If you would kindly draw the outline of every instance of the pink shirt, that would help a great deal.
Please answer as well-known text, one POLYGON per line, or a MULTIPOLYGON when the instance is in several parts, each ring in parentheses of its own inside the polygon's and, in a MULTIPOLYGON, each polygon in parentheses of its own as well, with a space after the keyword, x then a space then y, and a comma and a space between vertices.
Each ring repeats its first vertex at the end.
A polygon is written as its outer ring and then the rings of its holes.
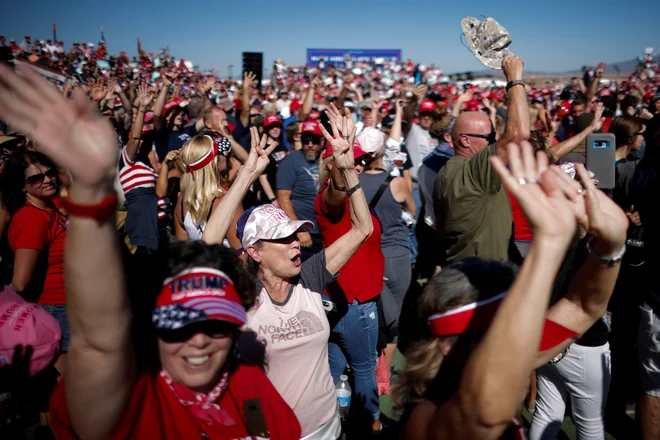
POLYGON ((261 343, 265 343, 266 369, 267 376, 287 403, 294 411, 301 425, 303 436, 316 430, 331 420, 335 413, 337 404, 334 386, 329 367, 328 352, 328 341, 330 333, 330 327, 322 302, 321 293, 334 278, 325 268, 325 252, 323 251, 303 263, 299 279, 284 302, 278 303, 272 300, 263 286, 255 304, 248 312, 248 321, 239 342, 241 354, 249 358, 255 349, 254 332, 261 343))

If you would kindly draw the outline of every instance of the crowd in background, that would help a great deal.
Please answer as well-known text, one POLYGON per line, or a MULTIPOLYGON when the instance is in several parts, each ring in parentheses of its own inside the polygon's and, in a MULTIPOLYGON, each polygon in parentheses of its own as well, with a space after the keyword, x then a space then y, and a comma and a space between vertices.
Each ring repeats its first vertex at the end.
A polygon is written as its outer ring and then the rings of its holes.
POLYGON ((239 81, 196 70, 167 52, 109 55, 105 43, 75 43, 67 50, 62 41, 0 38, 6 63, 0 69, 0 275, 6 290, 0 293, 0 334, 5 320, 35 310, 32 339, 9 336, 0 351, 0 375, 0 431, 21 439, 29 423, 58 437, 181 438, 201 432, 204 438, 338 438, 342 435, 398 435, 411 438, 515 438, 522 433, 517 418, 522 401, 532 415, 530 439, 556 438, 568 403, 580 438, 603 438, 605 429, 621 438, 660 439, 659 323, 657 174, 660 143, 660 68, 649 59, 623 78, 606 78, 602 63, 567 81, 525 79, 522 59, 509 56, 503 64, 504 79, 454 80, 435 67, 405 61, 288 66, 277 60, 267 78, 246 71, 239 81), (617 142, 614 188, 596 190, 599 176, 585 170, 587 134, 613 133, 617 142), (334 390, 348 372, 353 391, 350 417, 342 423, 334 390), (7 343, 35 345, 23 385, 31 387, 30 399, 15 390, 24 353, 7 343), (389 428, 381 417, 379 395, 391 393, 403 416, 389 428), (627 403, 638 399, 636 429, 626 417, 627 403), (394 366, 397 349, 407 358, 403 370, 394 366), (86 408, 102 396, 109 401, 86 413, 86 408), (186 419, 163 421, 170 410, 186 419))

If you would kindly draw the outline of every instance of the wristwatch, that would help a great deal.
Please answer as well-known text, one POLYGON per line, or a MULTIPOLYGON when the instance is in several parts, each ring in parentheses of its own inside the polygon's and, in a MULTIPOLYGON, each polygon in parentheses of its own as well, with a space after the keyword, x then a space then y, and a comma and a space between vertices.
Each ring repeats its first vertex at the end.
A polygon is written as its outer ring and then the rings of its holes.
POLYGON ((510 88, 511 88, 517 85, 521 85, 524 87, 525 83, 521 80, 515 80, 513 81, 509 81, 506 85, 506 91, 508 92, 510 88))

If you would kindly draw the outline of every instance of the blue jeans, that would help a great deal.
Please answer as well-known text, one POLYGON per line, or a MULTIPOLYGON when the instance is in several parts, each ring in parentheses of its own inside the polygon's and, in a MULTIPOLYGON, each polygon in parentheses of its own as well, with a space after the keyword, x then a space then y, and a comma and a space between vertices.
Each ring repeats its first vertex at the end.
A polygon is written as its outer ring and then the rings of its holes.
POLYGON ((360 304, 356 300, 348 306, 348 311, 332 330, 329 343, 329 358, 331 374, 335 383, 339 380, 339 376, 344 372, 347 362, 353 372, 354 378, 353 402, 359 402, 375 421, 380 418, 379 400, 375 372, 377 361, 377 353, 376 349, 379 323, 376 301, 360 304))
MULTIPOLYGON (((408 241, 410 252, 410 263, 415 265, 418 254, 418 244, 417 239, 415 233, 415 227, 410 227, 408 233, 408 241)), ((418 223, 422 205, 419 190, 419 184, 413 180, 412 185, 412 192, 414 201, 416 208, 416 213, 415 218, 418 223)))
POLYGON ((62 338, 60 344, 60 352, 65 354, 68 350, 70 336, 70 332, 65 305, 52 305, 40 304, 39 306, 45 310, 52 316, 57 319, 61 329, 62 333, 62 338))

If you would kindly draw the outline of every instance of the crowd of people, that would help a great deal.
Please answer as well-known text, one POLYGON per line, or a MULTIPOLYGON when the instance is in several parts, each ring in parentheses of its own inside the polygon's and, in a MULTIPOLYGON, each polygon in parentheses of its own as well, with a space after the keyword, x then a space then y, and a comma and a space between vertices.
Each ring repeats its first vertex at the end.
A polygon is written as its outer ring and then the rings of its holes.
POLYGON ((67 51, 61 41, 6 40, 0 36, 0 47, 9 47, 10 59, 0 65, 0 276, 0 435, 23 439, 29 424, 60 439, 88 438, 331 439, 394 435, 407 439, 521 438, 527 434, 520 417, 524 405, 532 414, 529 439, 557 438, 568 403, 580 439, 604 438, 606 429, 622 438, 660 439, 660 287, 653 271, 660 269, 657 206, 660 135, 660 69, 650 62, 623 79, 605 80, 603 63, 566 83, 525 80, 523 59, 508 55, 501 64, 506 83, 450 81, 438 68, 403 61, 291 67, 276 61, 269 78, 245 71, 241 80, 219 79, 213 72, 196 72, 166 52, 110 56, 104 43, 75 44, 67 51), (599 189, 600 176, 585 169, 588 134, 612 133, 616 140, 614 187, 599 189), (348 418, 338 402, 335 387, 347 373, 353 391, 348 418), (401 420, 388 426, 380 410, 379 394, 391 394, 401 420), (629 401, 636 401, 636 428, 625 414, 629 401), (405 358, 404 368, 394 368, 397 349, 405 358), (66 81, 50 77, 39 68, 60 72, 66 81))

